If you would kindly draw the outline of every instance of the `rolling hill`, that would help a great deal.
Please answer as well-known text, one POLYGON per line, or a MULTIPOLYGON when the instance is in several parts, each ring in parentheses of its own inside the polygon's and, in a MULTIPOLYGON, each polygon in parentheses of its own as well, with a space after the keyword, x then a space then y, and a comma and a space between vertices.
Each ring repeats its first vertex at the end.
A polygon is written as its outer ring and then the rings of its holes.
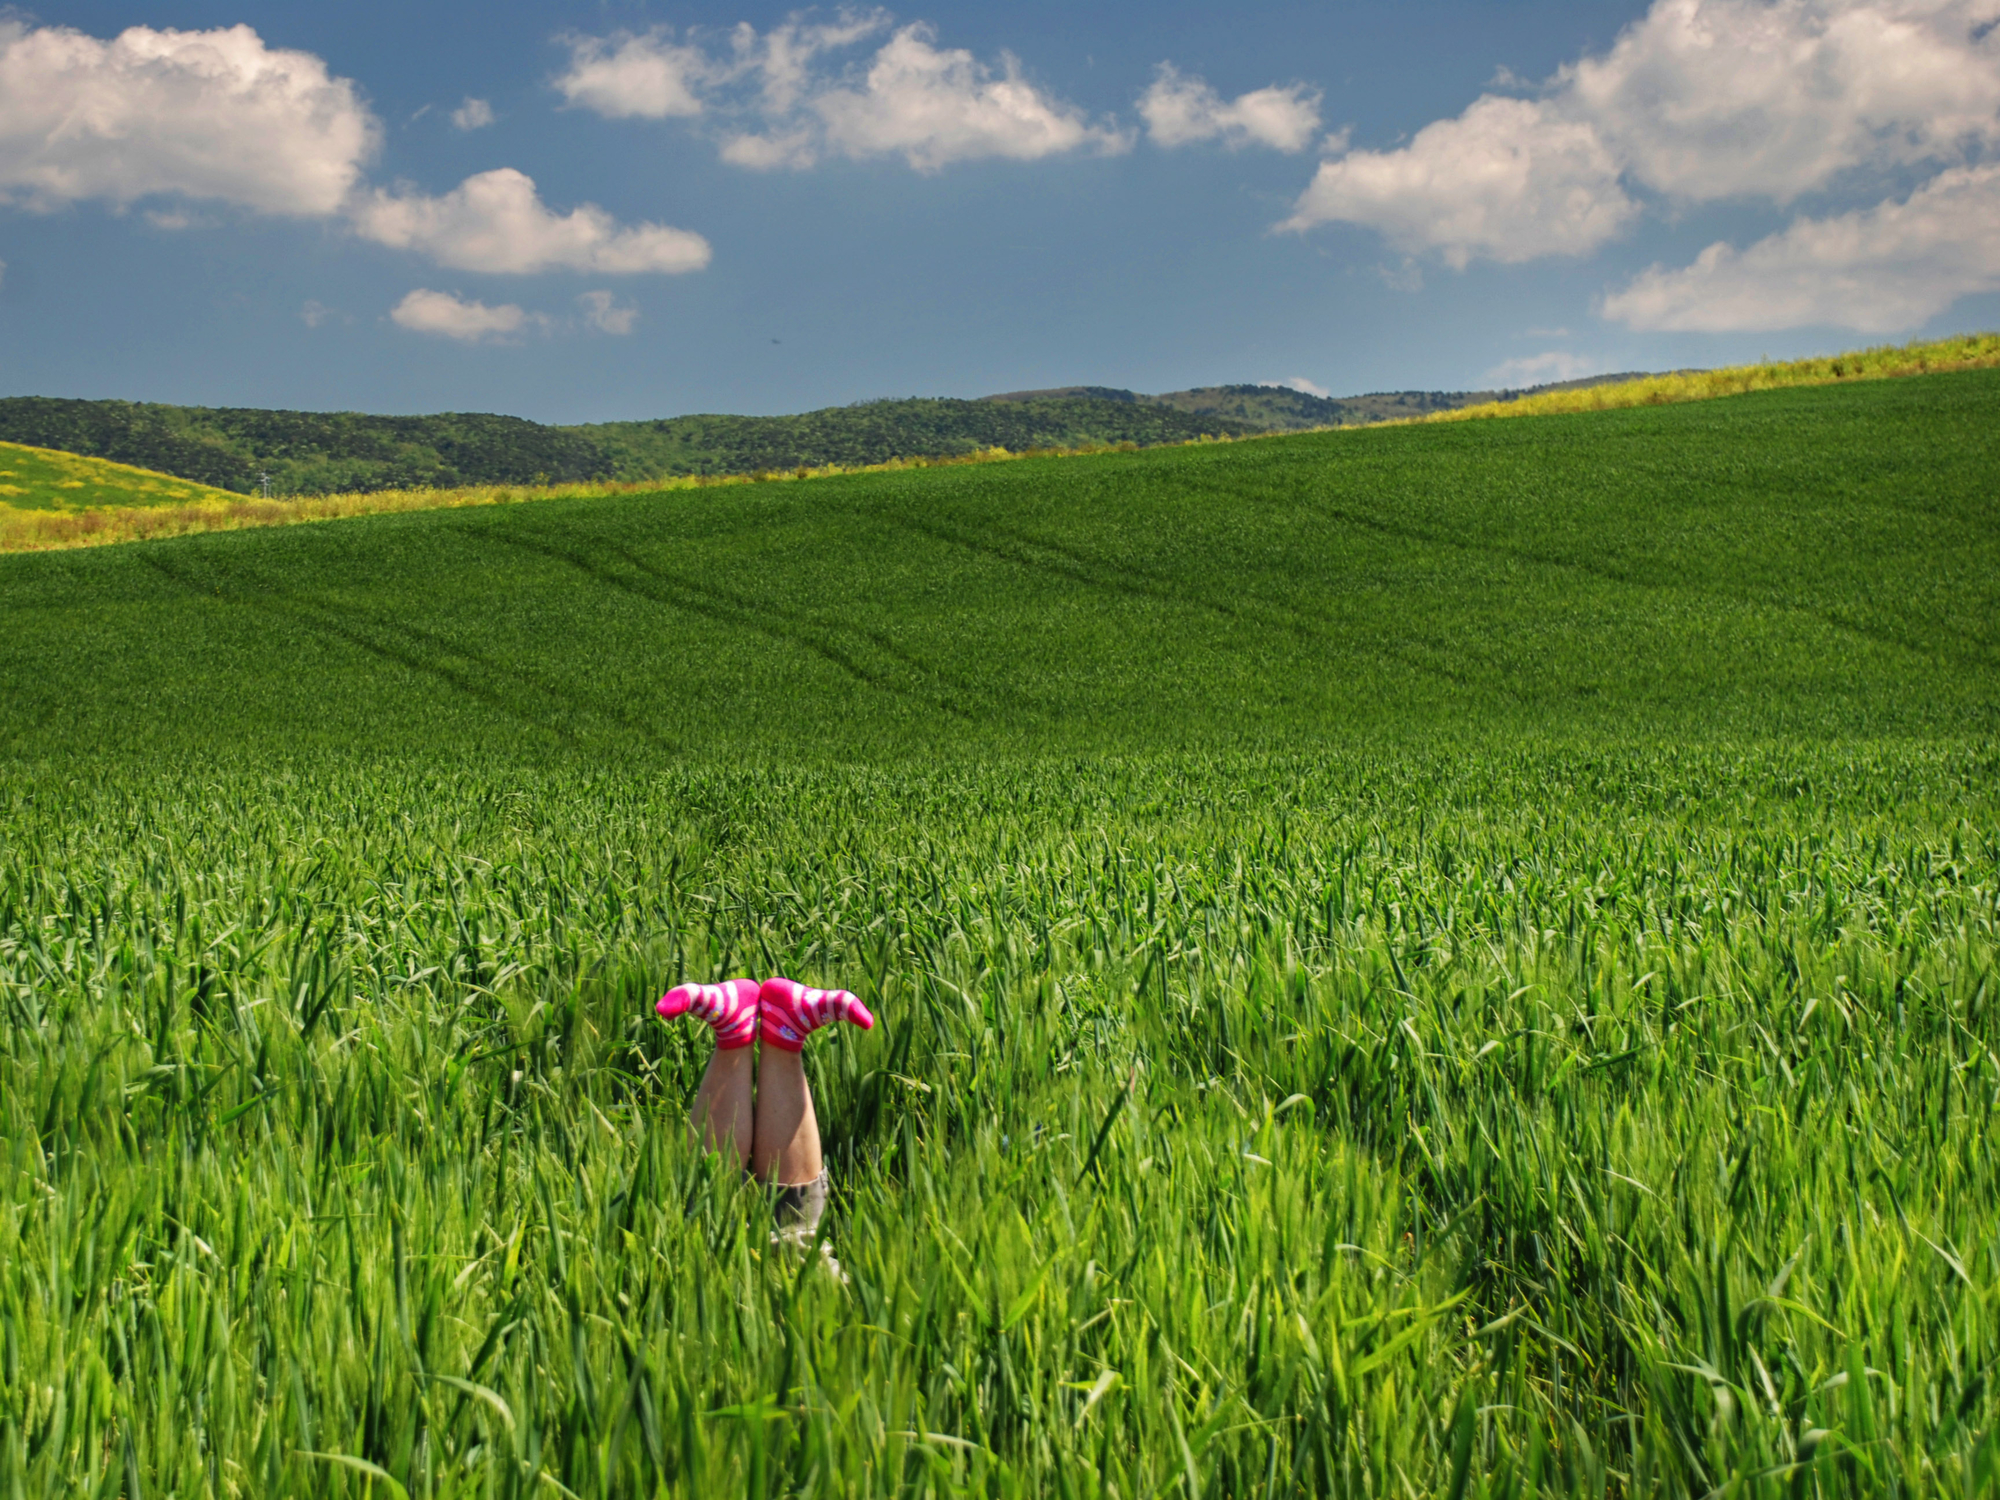
POLYGON ((0 399, 0 438, 147 468, 242 494, 308 495, 391 489, 618 481, 878 464, 899 458, 949 457, 997 447, 1017 452, 1048 448, 1175 444, 1199 438, 1298 430, 1421 415, 1514 396, 1515 392, 1406 392, 1330 401, 1275 387, 1227 386, 1149 396, 1091 386, 975 399, 915 398, 864 402, 788 416, 752 417, 713 414, 553 428, 515 417, 458 413, 407 417, 22 397, 0 399))
POLYGON ((1152 395, 1105 387, 1077 387, 1009 393, 984 398, 992 402, 1015 403, 1084 398, 1141 406, 1164 407, 1204 421, 1266 432, 1300 431, 1410 419, 1537 395, 1585 389, 1643 378, 1636 371, 1541 385, 1528 390, 1432 391, 1381 392, 1342 398, 1324 397, 1282 386, 1253 384, 1220 385, 1152 395))
POLYGON ((21 511, 70 512, 92 507, 146 507, 189 504, 234 498, 218 490, 168 474, 62 451, 0 441, 0 507, 21 511))
POLYGON ((2000 373, 1979 372, 1519 422, 1427 425, 1041 461, 399 516, 0 561, 0 681, 12 754, 68 743, 603 748, 641 755, 904 754, 1319 741, 1377 734, 1580 733, 1990 733, 2000 720, 2000 534, 1991 479, 2000 458, 2000 373))
POLYGON ((616 477, 628 480, 699 474, 741 474, 823 466, 858 467, 899 458, 956 456, 996 447, 1014 451, 1106 445, 1152 446, 1182 443, 1206 436, 1235 436, 1262 430, 1251 422, 1187 413, 1165 406, 1065 397, 1004 403, 947 399, 884 400, 784 417, 690 416, 652 421, 595 424, 571 430, 600 445, 616 477))
POLYGON ((218 409, 129 402, 18 397, 0 399, 0 438, 156 470, 243 495, 259 492, 267 475, 273 495, 314 494, 385 488, 449 487, 464 483, 532 484, 605 478, 611 469, 597 445, 568 432, 512 417, 471 414, 406 417, 252 409, 218 409))
POLYGON ((943 399, 879 401, 786 417, 695 416, 561 428, 504 416, 462 413, 404 417, 19 397, 0 399, 0 438, 152 469, 244 495, 259 491, 267 477, 273 496, 295 496, 391 489, 618 481, 881 463, 894 458, 953 456, 1000 445, 1011 450, 1120 444, 1151 445, 1259 430, 1251 424, 1156 407, 1073 399, 1001 404, 943 399))

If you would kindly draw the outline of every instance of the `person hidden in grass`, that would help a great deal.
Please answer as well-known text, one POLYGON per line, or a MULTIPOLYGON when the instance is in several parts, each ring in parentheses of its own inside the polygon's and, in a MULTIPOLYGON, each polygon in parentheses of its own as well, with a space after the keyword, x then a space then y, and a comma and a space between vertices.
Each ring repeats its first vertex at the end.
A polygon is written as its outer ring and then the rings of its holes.
POLYGON ((807 1035, 830 1022, 843 1019, 865 1030, 875 1024, 871 1012, 849 991, 810 988, 786 977, 765 980, 737 979, 706 985, 685 984, 669 990, 657 1003, 656 1012, 666 1020, 691 1013, 713 1029, 717 1043, 690 1109, 690 1133, 703 1148, 731 1156, 760 1181, 777 1185, 775 1241, 803 1250, 813 1244, 826 1204, 828 1186, 818 1127, 800 1053, 807 1035), (752 1042, 762 1040, 755 1062, 753 1099, 752 1042))

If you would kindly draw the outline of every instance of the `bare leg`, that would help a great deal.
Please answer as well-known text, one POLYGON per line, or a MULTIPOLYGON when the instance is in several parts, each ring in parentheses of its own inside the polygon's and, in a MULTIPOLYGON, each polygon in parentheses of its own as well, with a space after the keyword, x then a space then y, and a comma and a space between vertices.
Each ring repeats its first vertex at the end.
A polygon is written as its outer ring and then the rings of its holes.
MULTIPOLYGON (((690 1136, 703 1150, 713 1150, 734 1159, 739 1167, 749 1164, 753 1129, 752 1088, 752 1048, 717 1049, 713 1054, 690 1108, 690 1136)), ((813 1134, 816 1152, 817 1134, 813 1134)))
POLYGON ((760 1180, 788 1186, 812 1183, 823 1171, 820 1134, 800 1054, 768 1044, 760 1048, 755 1115, 753 1171, 760 1180))

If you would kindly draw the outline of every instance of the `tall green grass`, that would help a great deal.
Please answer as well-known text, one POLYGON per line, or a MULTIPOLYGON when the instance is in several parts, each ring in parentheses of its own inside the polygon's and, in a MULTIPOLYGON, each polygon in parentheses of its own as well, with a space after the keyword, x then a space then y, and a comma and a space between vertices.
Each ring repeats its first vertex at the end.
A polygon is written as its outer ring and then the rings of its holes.
POLYGON ((2000 837, 1991 746, 1115 759, 934 770, 657 771, 303 763, 256 773, 157 768, 108 783, 54 763, 0 791, 0 1468, 17 1494, 639 1495, 1978 1494, 1995 1483, 2000 1211, 1990 1133, 1999 1084, 2000 837), (681 1114, 705 1049, 648 1010, 667 978, 778 970, 851 982, 884 1019, 809 1050, 838 1187, 829 1229, 849 1285, 768 1247, 765 1201, 684 1144, 681 1114))
POLYGON ((1984 1496, 2000 1487, 2000 1198, 1990 1132, 2000 1095, 1999 575, 1992 476, 2000 373, 1979 372, 1681 407, 426 514, 0 560, 0 1496, 1169 1496, 1984 1496), (770 1246, 771 1205, 683 1138, 705 1042, 649 1008, 674 979, 778 972, 855 987, 883 1020, 808 1048, 837 1189, 828 1226, 846 1282, 770 1246))

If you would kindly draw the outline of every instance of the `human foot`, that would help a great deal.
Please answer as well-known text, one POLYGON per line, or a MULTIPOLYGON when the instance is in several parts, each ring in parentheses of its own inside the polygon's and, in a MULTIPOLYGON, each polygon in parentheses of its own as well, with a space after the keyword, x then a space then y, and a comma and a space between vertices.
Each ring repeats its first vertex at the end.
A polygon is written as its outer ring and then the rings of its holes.
POLYGON ((844 1019, 865 1030, 873 1027, 874 1017, 851 992, 810 988, 787 978, 775 977, 765 981, 758 995, 761 1039, 765 1045, 793 1052, 801 1051, 806 1035, 833 1020, 844 1019))
POLYGON ((703 985, 687 984, 670 989, 656 1004, 656 1012, 666 1020, 691 1012, 714 1030, 718 1051, 748 1047, 756 1039, 759 1022, 759 984, 753 979, 734 979, 718 984, 703 985))

